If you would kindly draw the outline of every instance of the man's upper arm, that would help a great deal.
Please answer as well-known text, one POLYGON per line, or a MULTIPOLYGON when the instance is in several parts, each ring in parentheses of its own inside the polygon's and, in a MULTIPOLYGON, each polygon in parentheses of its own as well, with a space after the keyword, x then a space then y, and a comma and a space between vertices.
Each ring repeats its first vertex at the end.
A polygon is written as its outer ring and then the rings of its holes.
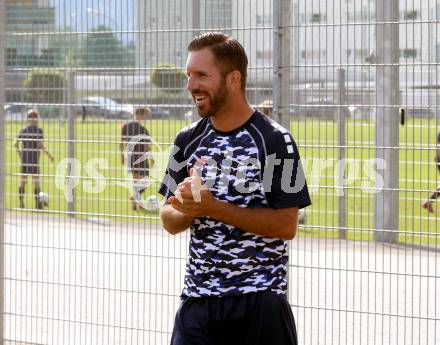
POLYGON ((43 129, 39 128, 38 130, 37 139, 37 145, 39 149, 43 149, 44 147, 43 141, 44 139, 44 134, 43 129))
POLYGON ((23 136, 23 130, 20 130, 20 131, 17 136, 16 141, 17 139, 17 142, 22 140, 23 136))
POLYGON ((128 133, 127 124, 123 124, 122 128, 121 129, 121 143, 125 143, 127 140, 128 133))
POLYGON ((151 143, 152 145, 151 135, 150 137, 149 131, 145 128, 147 127, 141 127, 143 128, 143 132, 142 134, 146 136, 145 140, 143 140, 144 142, 144 152, 148 152, 152 150, 151 143))
POLYGON ((14 146, 14 147, 18 149, 20 145, 20 143, 22 140, 23 134, 23 130, 21 130, 18 134, 16 138, 16 140, 14 146))

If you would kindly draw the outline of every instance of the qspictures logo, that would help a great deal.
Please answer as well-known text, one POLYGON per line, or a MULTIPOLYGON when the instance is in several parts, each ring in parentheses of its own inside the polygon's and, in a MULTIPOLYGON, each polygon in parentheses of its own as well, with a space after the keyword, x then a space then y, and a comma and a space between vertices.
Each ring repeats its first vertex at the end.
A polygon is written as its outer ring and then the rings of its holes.
MULTIPOLYGON (((179 181, 174 181, 172 172, 177 172, 182 169, 189 170, 188 161, 179 162, 174 158, 181 148, 172 146, 167 149, 149 136, 140 135, 132 137, 126 146, 125 155, 124 173, 122 177, 108 176, 108 172, 115 170, 107 159, 98 157, 92 158, 83 163, 76 159, 67 158, 60 161, 57 166, 55 182, 57 188, 63 191, 66 201, 71 202, 73 198, 73 190, 81 185, 84 192, 90 194, 102 194, 108 186, 113 185, 123 187, 130 193, 142 188, 157 188, 159 183, 163 181, 171 191, 176 190, 179 181), (133 164, 139 164, 147 160, 154 160, 154 164, 150 168, 150 174, 137 181, 133 181, 129 168, 130 157, 134 154, 138 156, 133 164), (143 142, 148 142, 152 150, 141 154, 134 152, 136 145, 143 142)), ((280 159, 273 154, 266 157, 262 182, 265 191, 270 192, 272 188, 274 179, 281 176, 281 189, 287 193, 298 193, 305 186, 306 180, 311 194, 317 193, 321 188, 333 189, 337 196, 342 196, 347 188, 352 187, 359 188, 366 193, 378 193, 383 189, 384 183, 383 174, 386 169, 386 161, 379 159, 358 160, 354 159, 308 158, 297 161, 290 159, 280 159), (281 170, 281 174, 274 174, 276 170, 281 170)), ((225 153, 225 161, 218 162, 208 156, 199 157, 194 166, 207 188, 214 186, 215 181, 234 174, 235 179, 239 181, 245 181, 249 171, 262 168, 259 160, 252 158, 247 158, 240 161, 238 169, 232 169, 228 159, 233 156, 233 151, 225 153), (210 171, 209 178, 204 177, 206 171, 210 171)), ((232 185, 241 193, 252 193, 259 185, 252 183, 243 183, 232 185)), ((142 195, 138 193, 137 198, 142 199, 142 195)))

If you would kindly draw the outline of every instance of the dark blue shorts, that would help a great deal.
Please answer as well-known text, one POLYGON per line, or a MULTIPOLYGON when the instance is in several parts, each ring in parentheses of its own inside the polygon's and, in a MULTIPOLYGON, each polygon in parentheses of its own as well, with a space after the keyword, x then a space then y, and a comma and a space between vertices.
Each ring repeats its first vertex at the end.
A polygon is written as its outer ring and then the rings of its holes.
POLYGON ((22 162, 21 166, 20 171, 21 174, 34 175, 38 175, 40 174, 40 170, 39 163, 37 162, 22 162))
POLYGON ((184 298, 176 314, 171 345, 293 345, 297 345, 297 336, 294 318, 289 304, 285 295, 280 295, 270 292, 259 292, 234 296, 218 297, 184 298))

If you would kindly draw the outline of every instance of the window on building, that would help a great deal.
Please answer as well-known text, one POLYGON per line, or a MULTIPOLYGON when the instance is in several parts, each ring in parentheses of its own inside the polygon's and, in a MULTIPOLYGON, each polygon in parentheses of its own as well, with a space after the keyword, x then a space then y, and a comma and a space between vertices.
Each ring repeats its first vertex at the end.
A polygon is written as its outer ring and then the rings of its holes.
POLYGON ((375 17, 375 15, 374 11, 370 11, 367 7, 365 7, 361 10, 355 11, 347 11, 347 20, 350 22, 369 22, 374 21, 375 17))
POLYGON ((418 11, 414 10, 409 10, 411 11, 405 11, 403 15, 403 19, 406 20, 416 20, 418 17, 418 11))
POLYGON ((272 57, 272 50, 266 50, 260 51, 262 50, 258 51, 257 52, 257 59, 266 60, 271 59, 272 57))
POLYGON ((10 59, 15 59, 17 55, 17 49, 15 48, 7 48, 6 51, 6 57, 10 59))
POLYGON ((311 22, 314 23, 319 23, 325 20, 325 16, 320 14, 321 13, 313 13, 311 16, 311 22))
POLYGON ((354 54, 355 59, 364 61, 369 55, 369 49, 361 48, 359 49, 355 49, 354 52, 355 56, 354 54))
POLYGON ((270 26, 272 22, 272 16, 269 14, 258 14, 256 17, 256 25, 257 27, 261 27, 270 26))
POLYGON ((403 58, 407 59, 412 58, 417 58, 417 49, 409 48, 410 49, 406 48, 407 49, 402 49, 400 52, 400 56, 403 58))
POLYGON ((316 49, 312 50, 302 50, 301 53, 301 58, 303 59, 307 59, 316 60, 320 58, 326 58, 327 54, 326 50, 323 50, 316 49))
POLYGON ((437 45, 436 48, 436 62, 439 63, 440 63, 440 45, 437 45))

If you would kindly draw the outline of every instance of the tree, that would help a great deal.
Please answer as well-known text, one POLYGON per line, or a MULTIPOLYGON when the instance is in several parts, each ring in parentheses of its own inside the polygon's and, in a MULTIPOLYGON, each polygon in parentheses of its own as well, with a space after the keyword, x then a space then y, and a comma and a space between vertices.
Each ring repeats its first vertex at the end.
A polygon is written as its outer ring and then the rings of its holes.
POLYGON ((29 102, 36 103, 64 103, 64 92, 66 85, 66 79, 64 75, 58 71, 50 69, 43 69, 37 68, 32 70, 24 81, 23 84, 26 89, 26 97, 29 102))
POLYGON ((186 74, 180 69, 175 65, 164 63, 166 64, 160 64, 155 66, 152 75, 152 80, 153 84, 160 88, 164 88, 166 92, 179 92, 185 87, 187 79, 186 74))
POLYGON ((80 37, 82 36, 77 33, 76 34, 71 27, 67 26, 58 32, 54 35, 49 35, 49 46, 50 50, 54 52, 55 58, 55 65, 65 67, 78 67, 81 65, 80 56, 80 37))
POLYGON ((121 41, 120 42, 111 30, 102 24, 88 34, 83 42, 81 56, 82 54, 82 65, 85 67, 124 67, 124 48, 121 41))

